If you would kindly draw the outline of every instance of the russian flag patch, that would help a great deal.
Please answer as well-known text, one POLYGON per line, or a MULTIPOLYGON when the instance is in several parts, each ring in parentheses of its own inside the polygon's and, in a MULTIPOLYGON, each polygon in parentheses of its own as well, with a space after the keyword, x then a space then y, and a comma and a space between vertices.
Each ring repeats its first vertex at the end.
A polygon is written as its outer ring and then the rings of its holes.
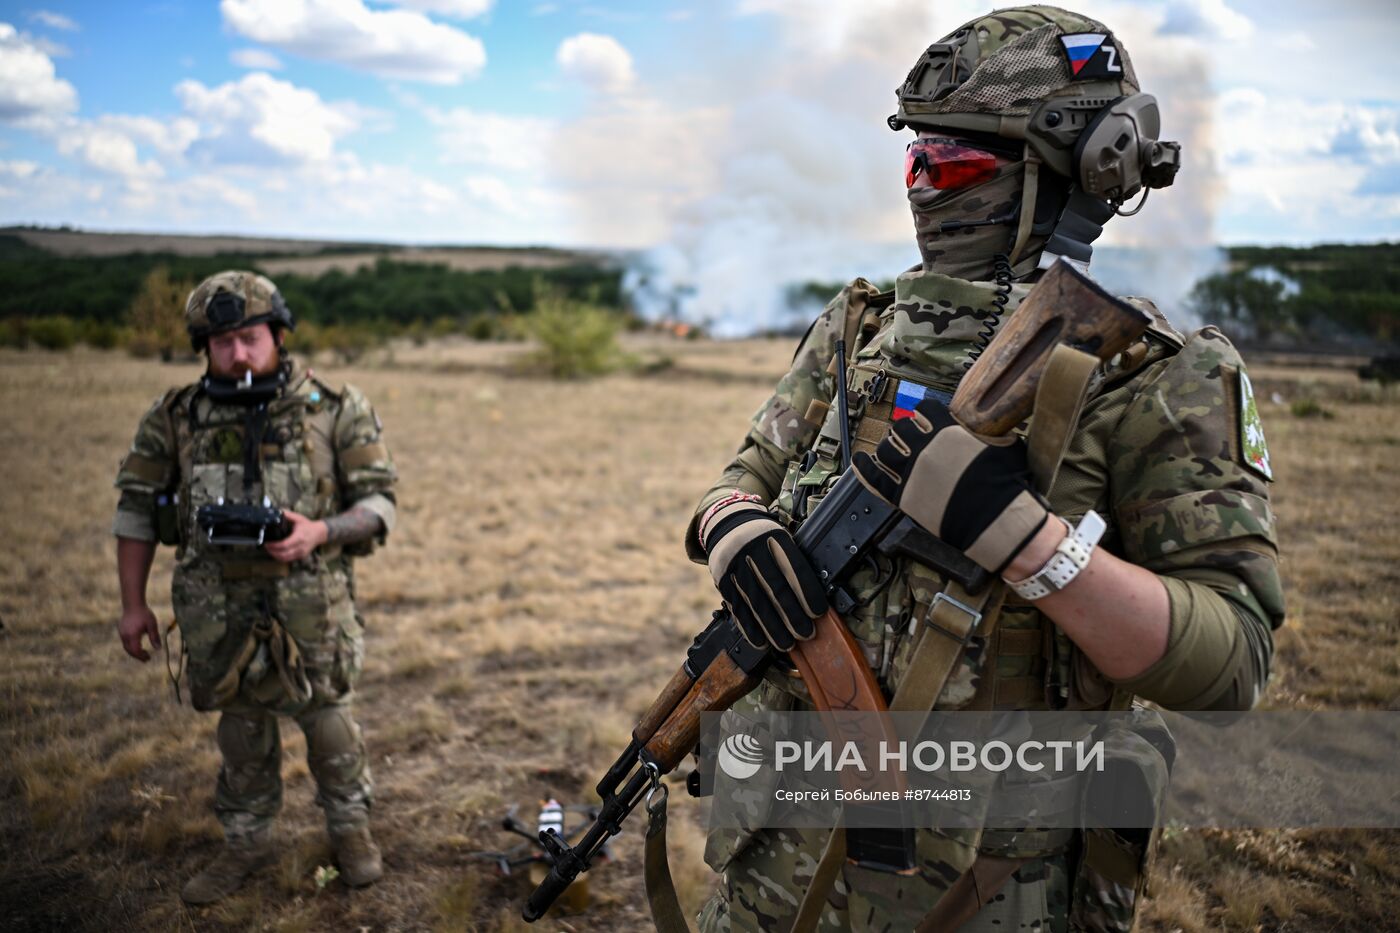
POLYGON ((917 405, 927 397, 938 397, 932 390, 912 382, 900 380, 898 384, 892 411, 891 420, 898 420, 911 417, 917 405))
POLYGON ((1073 78, 1077 80, 1110 79, 1122 77, 1123 71, 1116 47, 1108 34, 1095 33, 1065 34, 1060 37, 1073 78))

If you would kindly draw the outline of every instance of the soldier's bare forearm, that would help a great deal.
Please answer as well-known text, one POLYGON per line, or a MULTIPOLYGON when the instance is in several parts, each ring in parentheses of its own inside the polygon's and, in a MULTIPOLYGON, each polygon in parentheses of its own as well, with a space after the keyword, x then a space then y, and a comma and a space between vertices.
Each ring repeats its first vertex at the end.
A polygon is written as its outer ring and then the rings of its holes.
MULTIPOLYGON (((1170 624, 1170 601, 1161 580, 1153 572, 1123 560, 1101 548, 1094 549, 1088 566, 1064 589, 1036 601, 1034 605, 1057 624, 1107 677, 1118 680, 1131 678, 1148 669, 1166 654, 1170 624)), ((1049 521, 1005 571, 1006 579, 1021 580, 1036 572, 1050 557, 1065 533, 1062 524, 1049 521)))
POLYGON ((327 531, 327 544, 338 545, 347 545, 367 540, 384 532, 384 523, 380 516, 366 508, 353 506, 340 514, 324 520, 327 531))
POLYGON ((124 609, 140 608, 146 606, 146 591, 149 573, 157 546, 155 542, 150 542, 131 538, 117 537, 117 565, 122 605, 124 609))

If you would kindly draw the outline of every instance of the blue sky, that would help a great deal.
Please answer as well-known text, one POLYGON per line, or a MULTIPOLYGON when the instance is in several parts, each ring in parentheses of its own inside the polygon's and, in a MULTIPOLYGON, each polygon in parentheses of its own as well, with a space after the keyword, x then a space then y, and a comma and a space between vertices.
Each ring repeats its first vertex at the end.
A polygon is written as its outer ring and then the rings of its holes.
MULTIPOLYGON (((758 0, 566 3, 477 0, 137 0, 131 3, 4 0, 0 16, 0 223, 66 223, 92 229, 292 235, 413 242, 529 243, 656 248, 679 263, 723 265, 739 253, 795 270, 909 241, 910 224, 899 178, 903 141, 883 127, 895 87, 924 46, 987 7, 964 0, 758 0)), ((1130 50, 1145 88, 1163 101, 1165 134, 1183 141, 1188 160, 1176 187, 1155 195, 1141 217, 1110 226, 1109 241, 1136 246, 1400 239, 1400 74, 1392 62, 1400 40, 1400 14, 1393 3, 1238 0, 1090 0, 1075 7, 1106 22, 1130 50)))

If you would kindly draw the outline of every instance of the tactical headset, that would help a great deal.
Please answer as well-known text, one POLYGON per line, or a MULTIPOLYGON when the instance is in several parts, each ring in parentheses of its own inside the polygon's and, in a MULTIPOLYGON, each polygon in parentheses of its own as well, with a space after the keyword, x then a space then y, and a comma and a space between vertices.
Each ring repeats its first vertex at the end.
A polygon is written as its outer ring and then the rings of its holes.
MULTIPOLYGON (((1140 191, 1171 186, 1180 165, 1180 143, 1160 140, 1160 110, 1154 96, 1139 91, 1125 95, 1119 79, 1078 82, 1073 93, 1050 96, 1021 113, 949 112, 947 99, 965 84, 980 64, 972 29, 966 27, 928 47, 897 92, 900 110, 887 119, 891 129, 913 128, 948 131, 960 136, 1005 138, 1024 142, 1027 168, 1022 208, 1017 213, 1021 226, 1011 260, 1015 262, 1031 233, 1049 235, 1041 260, 1042 268, 1059 256, 1084 265, 1103 224, 1115 214, 1128 216, 1142 207, 1124 213, 1122 206, 1140 191), (1069 182, 1068 186, 1038 184, 1041 163, 1069 182)), ((1110 34, 1105 47, 1117 51, 1110 34)))

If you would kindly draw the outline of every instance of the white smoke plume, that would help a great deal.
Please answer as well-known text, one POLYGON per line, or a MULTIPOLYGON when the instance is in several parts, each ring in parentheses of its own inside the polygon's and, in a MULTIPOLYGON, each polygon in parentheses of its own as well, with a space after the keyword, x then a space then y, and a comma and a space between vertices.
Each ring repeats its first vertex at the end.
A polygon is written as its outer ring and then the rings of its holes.
MULTIPOLYGON (((982 3, 891 0, 826 2, 743 0, 739 14, 769 18, 777 40, 758 57, 725 59, 716 35, 697 27, 695 60, 711 60, 702 79, 691 78, 683 88, 650 89, 654 96, 690 104, 666 108, 684 145, 672 150, 683 165, 704 166, 686 174, 688 190, 665 188, 650 195, 648 221, 658 235, 628 275, 633 297, 645 315, 685 318, 728 336, 801 325, 788 301, 789 287, 813 281, 838 282, 860 275, 886 281, 918 261, 901 173, 905 134, 893 134, 883 122, 895 105, 894 89, 926 46, 964 22, 991 9, 982 3), (705 132, 690 134, 690 112, 705 132)), ((1151 296, 1179 320, 1190 284, 1222 266, 1222 254, 1212 247, 1215 206, 1222 189, 1210 135, 1214 103, 1205 52, 1190 35, 1159 35, 1165 12, 1114 2, 1092 2, 1075 8, 1108 24, 1131 53, 1143 88, 1162 102, 1164 137, 1182 142, 1184 165, 1174 188, 1157 192, 1139 217, 1110 222, 1095 258, 1094 274, 1119 293, 1151 296)), ((582 233, 596 242, 618 242, 620 211, 594 211, 582 233)), ((639 160, 661 156, 644 149, 631 153, 639 160)), ((630 188, 625 196, 634 202, 645 196, 630 188)))

